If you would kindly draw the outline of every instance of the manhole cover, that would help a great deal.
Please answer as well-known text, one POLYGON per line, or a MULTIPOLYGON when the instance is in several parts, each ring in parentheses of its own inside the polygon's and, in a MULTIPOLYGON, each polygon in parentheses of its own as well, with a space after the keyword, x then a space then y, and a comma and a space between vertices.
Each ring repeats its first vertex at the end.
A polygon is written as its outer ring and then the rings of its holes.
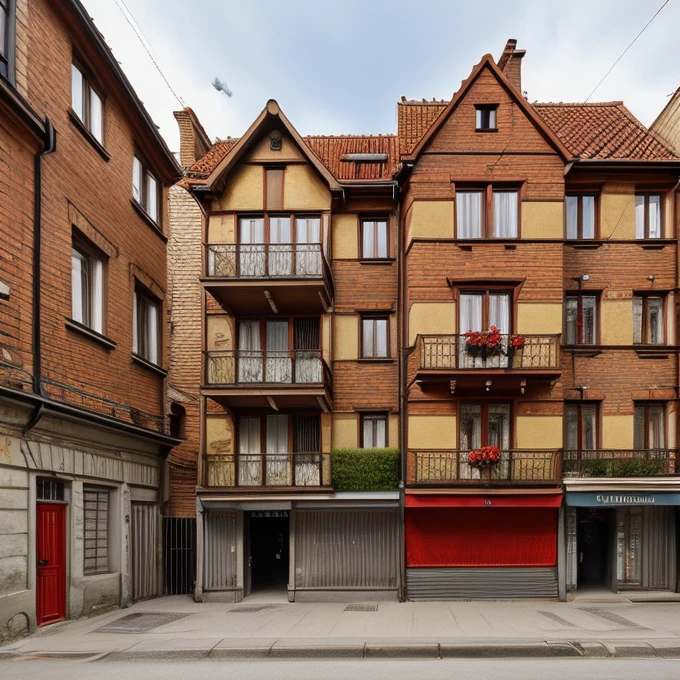
POLYGON ((378 604, 350 604, 343 610, 346 612, 374 612, 378 610, 378 604))
POLYGON ((278 607, 275 605, 261 605, 257 606, 239 606, 229 609, 226 613, 255 613, 263 610, 270 609, 275 609, 278 607))
POLYGON ((185 617, 189 614, 167 613, 137 613, 124 616, 97 629, 95 632, 124 633, 134 633, 143 632, 168 624, 185 617))

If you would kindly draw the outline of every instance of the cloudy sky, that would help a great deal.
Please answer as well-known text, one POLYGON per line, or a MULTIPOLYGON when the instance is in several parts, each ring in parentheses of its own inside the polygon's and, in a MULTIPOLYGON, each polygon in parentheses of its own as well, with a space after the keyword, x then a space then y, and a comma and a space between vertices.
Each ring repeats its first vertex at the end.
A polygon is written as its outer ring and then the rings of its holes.
MULTIPOLYGON (((275 98, 301 134, 395 133, 396 102, 400 97, 449 99, 483 54, 491 53, 497 60, 508 38, 513 37, 527 53, 523 63, 523 84, 530 101, 583 101, 665 0, 487 0, 483 2, 447 0, 345 0, 341 3, 317 0, 82 0, 172 149, 178 149, 178 135, 172 112, 181 106, 149 58, 121 8, 128 10, 143 34, 160 69, 184 104, 193 108, 212 139, 241 135, 270 98, 275 98), (215 76, 226 83, 234 96, 228 97, 211 87, 215 76)), ((680 83, 678 48, 680 0, 671 0, 596 92, 591 101, 623 100, 632 112, 648 126, 680 83)))

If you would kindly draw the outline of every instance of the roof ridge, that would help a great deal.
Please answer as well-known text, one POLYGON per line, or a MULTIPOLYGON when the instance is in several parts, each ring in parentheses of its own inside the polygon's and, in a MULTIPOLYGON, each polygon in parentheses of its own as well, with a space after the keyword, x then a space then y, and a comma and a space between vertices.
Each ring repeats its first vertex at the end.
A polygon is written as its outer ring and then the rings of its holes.
POLYGON ((387 139, 396 138, 397 134, 383 133, 377 133, 375 134, 357 134, 335 135, 325 135, 319 134, 303 135, 303 139, 387 139))
POLYGON ((560 107, 558 106, 570 107, 581 106, 586 107, 609 106, 619 106, 623 105, 623 100, 613 100, 615 101, 601 102, 533 102, 531 106, 541 106, 560 107))
POLYGON ((447 106, 451 99, 446 99, 438 100, 434 99, 430 100, 412 100, 406 99, 402 97, 402 99, 396 103, 399 105, 406 106, 443 106, 441 105, 447 106))

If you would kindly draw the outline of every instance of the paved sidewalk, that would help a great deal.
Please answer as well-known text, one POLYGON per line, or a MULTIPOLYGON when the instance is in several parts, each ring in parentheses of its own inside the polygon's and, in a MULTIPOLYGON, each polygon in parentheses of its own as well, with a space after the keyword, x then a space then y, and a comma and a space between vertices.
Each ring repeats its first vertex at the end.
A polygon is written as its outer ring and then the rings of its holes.
POLYGON ((63 657, 89 659, 167 659, 284 657, 289 658, 389 657, 394 658, 546 657, 569 656, 636 658, 653 657, 680 658, 680 601, 634 603, 622 597, 594 598, 565 603, 550 601, 428 602, 390 603, 289 603, 279 596, 251 596, 239 604, 213 603, 197 604, 188 596, 164 597, 86 619, 47 626, 34 634, 0 648, 0 659, 63 657))

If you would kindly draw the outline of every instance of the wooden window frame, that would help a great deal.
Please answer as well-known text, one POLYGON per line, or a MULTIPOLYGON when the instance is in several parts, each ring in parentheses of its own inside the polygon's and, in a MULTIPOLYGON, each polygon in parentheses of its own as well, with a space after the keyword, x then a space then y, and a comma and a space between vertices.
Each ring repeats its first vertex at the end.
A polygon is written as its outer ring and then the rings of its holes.
POLYGON ((162 188, 157 175, 141 153, 135 152, 133 159, 132 184, 132 199, 136 206, 141 209, 146 217, 159 227, 162 222, 162 188), (147 178, 149 176, 156 182, 156 218, 149 211, 149 196, 147 178), (138 200, 134 195, 135 179, 135 160, 140 164, 141 180, 140 195, 138 200))
MULTIPOLYGON (((391 321, 391 314, 361 314, 359 326, 359 356, 360 360, 369 361, 384 361, 392 359, 391 352, 391 331, 390 327, 391 321), (364 355, 364 321, 377 321, 380 320, 386 320, 386 356, 372 355, 364 355)), ((375 341, 374 348, 375 350, 375 341)))
POLYGON ((271 211, 260 211, 250 214, 243 212, 236 213, 236 244, 241 245, 240 232, 240 221, 243 220, 262 218, 264 222, 264 240, 262 244, 245 244, 248 245, 272 245, 270 239, 271 235, 270 226, 270 220, 273 218, 290 218, 291 222, 291 244, 297 244, 295 223, 297 219, 319 219, 320 223, 320 242, 321 248, 325 260, 324 243, 323 244, 324 235, 323 230, 324 224, 323 220, 324 212, 304 211, 292 212, 273 210, 271 211))
POLYGON ((390 259, 390 249, 391 245, 390 238, 390 221, 388 217, 381 215, 376 216, 363 216, 359 218, 358 245, 359 259, 366 261, 377 261, 390 259), (373 234, 374 254, 370 255, 366 255, 363 249, 364 241, 363 237, 364 233, 364 224, 373 223, 373 234), (377 245, 378 225, 384 223, 385 227, 386 254, 383 256, 376 255, 377 245))
MULTIPOLYGON (((288 335, 289 351, 293 351, 294 343, 294 323, 296 319, 316 319, 319 323, 319 344, 322 345, 323 334, 322 315, 305 314, 272 315, 248 316, 240 316, 235 319, 236 337, 235 345, 237 350, 241 349, 238 345, 238 338, 239 334, 238 325, 242 322, 257 321, 259 325, 260 344, 263 352, 266 345, 266 329, 267 321, 286 321, 288 324, 288 335)), ((315 349, 301 350, 304 351, 317 351, 322 352, 324 348, 320 347, 315 349)))
POLYGON ((587 290, 585 291, 567 291, 565 295, 564 304, 564 344, 568 346, 583 346, 587 347, 600 345, 600 292, 587 290), (595 326, 593 334, 594 341, 590 343, 583 342, 578 339, 580 335, 578 323, 583 314, 582 298, 591 297, 595 298, 595 326), (576 334, 577 342, 572 345, 567 345, 566 341, 568 318, 567 300, 571 298, 578 299, 576 329, 576 334))
POLYGON ((163 359, 162 324, 163 302, 138 281, 136 281, 134 291, 135 302, 133 308, 133 313, 137 315, 132 328, 136 330, 136 339, 133 337, 133 355, 154 367, 161 368, 163 359), (153 305, 156 309, 156 345, 156 360, 151 358, 146 345, 147 340, 148 316, 146 312, 153 305))
POLYGON ((99 574, 110 573, 110 548, 111 528, 111 491, 109 487, 85 484, 83 488, 83 575, 86 576, 99 574), (96 508, 94 518, 88 516, 88 502, 85 497, 87 493, 96 495, 96 508), (100 512, 105 513, 107 527, 102 540, 100 535, 100 512), (94 521, 95 526, 94 530, 95 538, 88 537, 88 523, 94 521), (101 548, 98 544, 101 540, 106 541, 106 548, 101 548), (94 557, 87 557, 88 550, 94 550, 94 557), (88 566, 88 559, 94 559, 94 566, 88 566), (99 566, 99 560, 106 561, 106 567, 99 566), (88 542, 94 540, 94 546, 88 546, 88 542), (104 509, 100 510, 100 503, 104 504, 104 509))
POLYGON ((16 20, 16 0, 0 0, 0 12, 4 12, 5 16, 5 33, 4 37, 5 45, 5 52, 0 52, 0 78, 1 76, 14 85, 15 79, 16 20))
POLYGON ((83 315, 83 320, 79 321, 72 318, 72 309, 69 319, 103 336, 107 335, 108 287, 108 256, 96 246, 89 241, 81 232, 73 228, 72 242, 71 246, 72 250, 77 252, 88 264, 89 275, 87 297, 87 308, 83 315), (101 293, 102 329, 97 329, 93 327, 92 311, 94 307, 94 282, 92 278, 93 266, 94 261, 100 262, 102 266, 102 289, 101 293))
POLYGON ((637 237, 637 222, 636 225, 636 240, 649 240, 653 241, 663 239, 665 230, 664 209, 664 200, 665 196, 663 192, 657 191, 636 191, 635 198, 644 197, 644 216, 643 237, 637 237), (653 196, 659 198, 659 237, 650 237, 649 232, 649 199, 653 196))
POLYGON ((457 423, 456 434, 457 450, 461 450, 461 441, 462 407, 467 404, 481 406, 481 426, 480 439, 482 447, 488 445, 488 426, 489 406, 492 405, 504 404, 509 406, 509 427, 508 440, 510 449, 514 448, 515 425, 514 421, 515 417, 515 400, 506 398, 486 400, 470 398, 456 400, 456 413, 457 423))
POLYGON ((475 107, 475 132, 498 132, 498 116, 497 111, 500 104, 477 104, 475 107), (493 113, 493 118, 494 126, 491 125, 491 113, 493 113), (487 114, 487 119, 488 125, 484 125, 485 119, 485 114, 487 114), (481 120, 482 125, 478 125, 481 120))
POLYGON ((456 291, 457 314, 456 323, 456 327, 459 333, 461 332, 460 325, 460 296, 467 294, 483 294, 482 311, 482 328, 474 330, 481 331, 489 329, 489 303, 491 294, 507 294, 509 297, 510 310, 509 319, 510 325, 509 334, 513 333, 516 326, 516 303, 517 289, 504 286, 481 286, 477 287, 473 286, 459 286, 456 291))
POLYGON ((263 184, 264 188, 263 193, 263 204, 265 208, 265 212, 275 212, 284 210, 285 200, 285 166, 263 166, 263 175, 264 173, 263 184), (280 183, 280 191, 274 192, 274 173, 277 173, 277 183, 280 183))
MULTIPOLYGON (((70 109, 72 113, 88 132, 94 142, 100 146, 103 150, 106 139, 105 128, 105 99, 100 88, 95 84, 89 70, 85 68, 81 62, 74 57, 72 61, 72 69, 75 68, 80 73, 82 80, 82 116, 75 111, 71 105, 70 109), (100 101, 101 105, 101 139, 97 139, 93 131, 93 127, 91 117, 91 93, 94 92, 100 101)), ((71 71, 71 82, 73 78, 73 71, 71 71)))
POLYGON ((649 291, 639 292, 635 291, 633 294, 633 306, 636 299, 642 299, 642 320, 640 334, 641 339, 639 342, 635 340, 635 314, 633 317, 633 344, 637 345, 658 346, 662 346, 668 344, 667 293, 664 291, 649 291), (662 331, 663 341, 659 343, 653 343, 647 340, 649 329, 649 298, 659 298, 662 302, 662 331))
POLYGON ((377 410, 375 411, 371 411, 361 412, 359 415, 359 448, 363 449, 366 448, 389 448, 389 412, 377 410), (374 420, 382 419, 385 423, 385 447, 366 447, 364 441, 364 424, 367 419, 374 420))
POLYGON ((516 183, 505 184, 499 183, 486 183, 482 185, 469 185, 461 183, 456 185, 456 192, 454 212, 455 238, 466 243, 484 239, 500 241, 515 241, 521 239, 522 196, 523 194, 522 187, 516 183), (482 193, 482 231, 481 236, 468 238, 459 236, 458 223, 457 193, 482 193), (494 216, 493 199, 494 193, 517 193, 517 234, 513 236, 494 236, 494 216))
POLYGON ((591 401, 565 401, 564 406, 565 410, 563 418, 564 430, 563 434, 566 449, 567 419, 566 408, 576 407, 577 423, 577 445, 576 449, 568 449, 580 452, 584 450, 582 446, 583 436, 583 407, 595 407, 595 421, 596 427, 594 447, 595 450, 601 448, 601 437, 602 433, 601 420, 601 402, 597 401, 591 401))
POLYGON ((599 210, 600 200, 599 192, 587 191, 576 192, 570 191, 565 194, 564 212, 565 226, 565 240, 574 241, 582 240, 586 241, 599 240, 600 228, 599 210), (593 197, 593 237, 583 237, 583 197, 593 197), (567 198, 577 198, 577 214, 576 237, 569 237, 569 226, 567 222, 567 198))
MULTIPOLYGON (((643 446, 639 447, 635 446, 635 439, 637 438, 634 431, 634 449, 649 450, 649 409, 654 406, 663 408, 664 445, 662 448, 668 448, 669 440, 668 424, 669 425, 668 403, 663 401, 634 401, 634 414, 637 409, 643 409, 643 446)), ((636 420, 634 416, 634 425, 636 420)))
MULTIPOLYGON (((287 410, 275 412, 264 409, 235 410, 235 435, 234 442, 235 446, 234 451, 236 457, 239 456, 241 430, 240 425, 240 421, 242 417, 259 418, 260 434, 260 447, 262 450, 259 455, 266 456, 267 428, 267 415, 280 415, 288 417, 288 445, 289 453, 307 453, 294 451, 295 433, 294 425, 296 417, 306 417, 313 416, 318 418, 319 428, 318 432, 319 438, 320 448, 323 448, 322 442, 323 428, 319 411, 307 410, 287 410)), ((317 452, 308 452, 311 453, 322 453, 321 450, 317 452)))

